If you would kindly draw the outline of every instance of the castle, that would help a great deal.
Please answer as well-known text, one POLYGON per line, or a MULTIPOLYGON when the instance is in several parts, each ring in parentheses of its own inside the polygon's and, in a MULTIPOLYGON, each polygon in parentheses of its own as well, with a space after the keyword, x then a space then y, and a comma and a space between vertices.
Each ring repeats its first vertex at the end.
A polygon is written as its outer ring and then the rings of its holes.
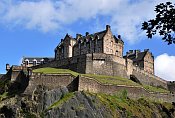
MULTIPOLYGON (((130 97, 135 98, 145 96, 149 98, 153 98, 170 102, 174 102, 175 98, 174 94, 171 94, 175 91, 174 82, 169 82, 159 77, 154 75, 154 57, 152 53, 147 49, 143 51, 137 50, 130 50, 123 56, 124 41, 122 40, 120 35, 116 36, 112 34, 110 26, 106 24, 106 30, 92 34, 86 32, 85 36, 77 34, 75 38, 67 34, 64 39, 61 39, 61 41, 55 49, 55 58, 53 59, 46 58, 45 62, 43 58, 24 58, 20 67, 11 66, 11 80, 16 81, 22 82, 26 79, 18 79, 19 72, 16 70, 27 69, 30 79, 29 84, 26 90, 26 94, 30 92, 38 85, 43 85, 48 87, 52 89, 60 86, 64 86, 68 87, 70 91, 81 91, 83 90, 93 92, 103 92, 111 94, 124 89, 128 91, 130 97), (150 92, 146 90, 142 87, 135 86, 119 85, 114 85, 101 83, 91 78, 81 75, 84 74, 92 74, 101 75, 118 76, 127 79, 129 79, 137 83, 144 85, 148 85, 168 90, 172 93, 166 93, 150 92), (48 74, 40 73, 33 73, 29 70, 45 67, 51 67, 56 68, 69 69, 76 72, 81 73, 79 76, 75 76, 69 73, 62 74, 54 73, 46 73, 48 74), (29 66, 34 65, 31 67, 29 66)), ((7 66, 9 70, 10 69, 8 64, 7 66)))
POLYGON ((144 51, 136 50, 129 50, 129 52, 127 52, 125 56, 123 55, 124 41, 122 40, 120 35, 116 36, 112 33, 110 25, 106 25, 106 29, 103 31, 97 32, 93 34, 89 34, 87 31, 84 37, 82 34, 77 34, 75 38, 67 34, 66 35, 61 41, 55 49, 55 58, 54 60, 47 63, 32 67, 33 69, 38 68, 44 67, 48 67, 63 68, 72 70, 80 73, 89 74, 94 74, 114 76, 118 76, 130 79, 134 81, 138 81, 140 83, 155 86, 160 86, 164 88, 167 88, 167 81, 166 81, 161 78, 154 75, 154 58, 153 54, 148 50, 150 49, 145 49, 144 51))
POLYGON ((136 51, 130 50, 131 51, 127 52, 127 55, 123 57, 123 53, 124 43, 119 34, 117 38, 116 36, 112 34, 111 29, 109 25, 106 25, 106 29, 103 31, 92 34, 89 34, 87 31, 85 36, 80 35, 82 34, 78 34, 77 33, 76 38, 72 38, 71 36, 67 34, 64 39, 61 39, 61 41, 57 47, 55 49, 55 59, 58 60, 59 60, 85 54, 97 53, 101 53, 106 54, 113 55, 120 58, 130 59, 132 60, 134 65, 139 67, 149 73, 154 74, 154 58, 152 54, 153 53, 150 53, 148 49, 144 50, 144 52, 140 52, 139 50, 134 50, 136 51))

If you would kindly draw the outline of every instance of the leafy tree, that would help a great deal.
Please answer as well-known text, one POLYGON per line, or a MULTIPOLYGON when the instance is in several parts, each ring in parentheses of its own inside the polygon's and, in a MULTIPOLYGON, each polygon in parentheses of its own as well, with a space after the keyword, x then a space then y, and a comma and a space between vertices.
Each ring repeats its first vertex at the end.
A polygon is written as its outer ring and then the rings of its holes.
POLYGON ((170 2, 165 2, 167 3, 162 3, 156 6, 154 11, 156 12, 156 18, 154 19, 152 19, 147 22, 142 23, 142 29, 145 30, 146 30, 147 36, 149 38, 153 38, 151 37, 157 33, 162 36, 162 40, 163 40, 169 44, 167 45, 171 44, 175 44, 175 6, 170 2))

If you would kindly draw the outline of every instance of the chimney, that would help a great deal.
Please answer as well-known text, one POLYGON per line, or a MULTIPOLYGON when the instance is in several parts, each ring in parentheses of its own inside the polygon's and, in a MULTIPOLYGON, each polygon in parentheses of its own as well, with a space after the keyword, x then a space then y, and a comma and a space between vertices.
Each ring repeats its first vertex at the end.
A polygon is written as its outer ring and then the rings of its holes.
POLYGON ((10 68, 10 65, 8 64, 6 64, 6 70, 7 72, 10 68))
POLYGON ((118 39, 121 39, 121 35, 118 35, 118 39))
POLYGON ((149 51, 149 49, 144 49, 144 52, 149 51))
POLYGON ((133 52, 133 50, 129 50, 129 54, 132 54, 133 52))
POLYGON ((76 39, 78 40, 81 36, 81 34, 76 34, 76 39))
POLYGON ((89 32, 86 32, 86 36, 90 35, 89 34, 89 32))
POLYGON ((140 53, 140 50, 135 50, 136 59, 137 57, 138 59, 138 53, 140 53))
POLYGON ((63 39, 61 39, 61 42, 63 42, 63 39))
POLYGON ((110 25, 106 25, 106 29, 107 31, 110 30, 110 25))
POLYGON ((129 54, 129 52, 126 52, 126 56, 130 55, 129 54))

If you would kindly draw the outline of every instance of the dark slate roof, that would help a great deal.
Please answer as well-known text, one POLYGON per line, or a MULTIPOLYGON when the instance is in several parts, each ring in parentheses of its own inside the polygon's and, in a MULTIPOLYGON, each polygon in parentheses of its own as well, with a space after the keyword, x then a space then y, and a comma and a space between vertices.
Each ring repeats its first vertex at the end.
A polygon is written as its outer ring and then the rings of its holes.
POLYGON ((54 58, 48 57, 24 57, 23 60, 24 62, 27 58, 28 59, 30 63, 31 62, 35 59, 38 61, 36 62, 40 62, 43 58, 45 62, 46 61, 50 61, 54 60, 54 58))
POLYGON ((136 53, 133 52, 132 54, 127 54, 129 55, 123 57, 126 58, 126 57, 134 61, 134 62, 143 60, 145 56, 148 51, 143 51, 145 52, 138 52, 138 55, 136 59, 136 53))
POLYGON ((67 33, 64 39, 61 39, 60 43, 56 46, 55 51, 58 47, 62 46, 63 43, 66 38, 67 37, 73 40, 76 40, 76 38, 72 38, 72 36, 67 33))
POLYGON ((124 44, 124 41, 122 39, 118 38, 114 35, 113 36, 117 44, 118 42, 124 44))
POLYGON ((98 32, 97 32, 93 34, 89 34, 86 36, 81 36, 81 39, 80 37, 75 45, 79 43, 81 41, 82 44, 84 41, 89 42, 87 41, 93 40, 99 38, 97 39, 102 39, 106 33, 106 30, 98 32))

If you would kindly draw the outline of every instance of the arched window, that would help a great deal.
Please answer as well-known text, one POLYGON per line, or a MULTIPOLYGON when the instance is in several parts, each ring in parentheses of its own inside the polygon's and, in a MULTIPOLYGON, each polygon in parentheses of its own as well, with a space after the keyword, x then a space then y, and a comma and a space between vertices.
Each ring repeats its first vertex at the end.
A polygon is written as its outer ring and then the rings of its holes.
POLYGON ((41 59, 40 63, 41 61, 41 64, 44 64, 44 59, 41 59))
POLYGON ((37 60, 35 58, 33 61, 33 66, 36 66, 37 64, 37 60))
POLYGON ((25 63, 26 66, 29 65, 29 61, 26 60, 25 63))

